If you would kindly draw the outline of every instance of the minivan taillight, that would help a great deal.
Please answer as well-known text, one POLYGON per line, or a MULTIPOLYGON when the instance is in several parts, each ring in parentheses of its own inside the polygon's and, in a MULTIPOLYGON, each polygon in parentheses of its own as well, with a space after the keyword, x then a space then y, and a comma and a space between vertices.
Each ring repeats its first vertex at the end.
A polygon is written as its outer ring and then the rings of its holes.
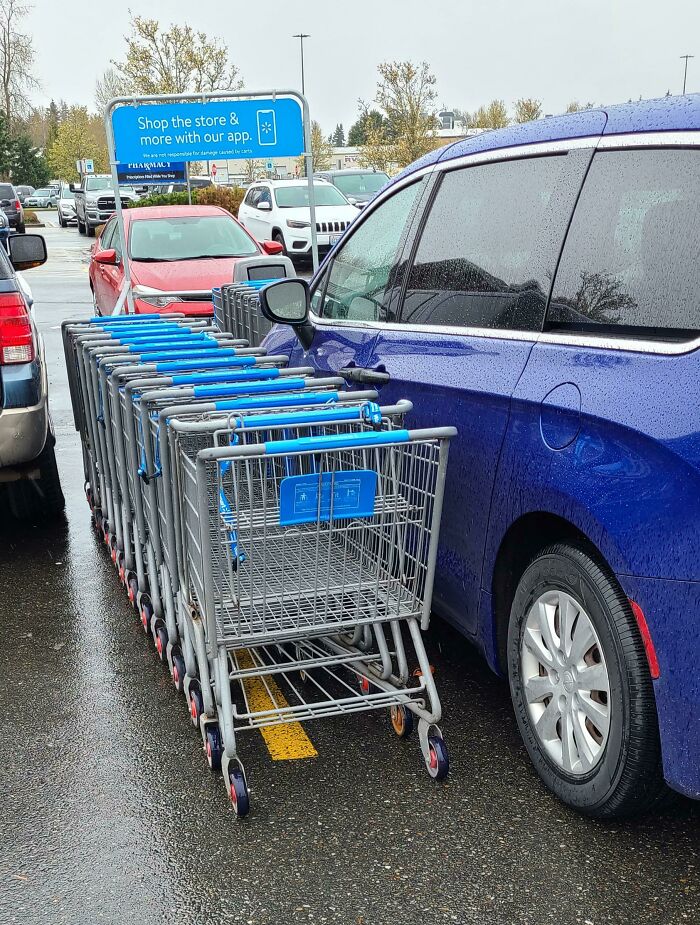
POLYGON ((0 293, 0 365, 31 362, 35 356, 32 330, 27 305, 19 293, 0 293))
POLYGON ((15 202, 14 206, 16 211, 20 211, 21 207, 21 204, 19 199, 18 198, 15 202))

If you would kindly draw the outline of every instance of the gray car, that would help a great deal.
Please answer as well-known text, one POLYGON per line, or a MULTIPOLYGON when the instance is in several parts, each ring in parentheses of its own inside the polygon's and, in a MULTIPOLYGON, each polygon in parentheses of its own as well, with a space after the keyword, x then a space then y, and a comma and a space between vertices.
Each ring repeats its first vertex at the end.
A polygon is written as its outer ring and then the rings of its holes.
POLYGON ((351 204, 362 209, 390 179, 386 173, 369 169, 340 169, 314 172, 315 176, 326 180, 336 186, 346 197, 351 204))
POLYGON ((18 195, 13 185, 8 183, 0 183, 0 206, 6 215, 9 221, 10 227, 15 229, 19 233, 25 233, 25 228, 23 208, 18 195))
POLYGON ((55 440, 48 404, 48 384, 43 342, 32 316, 30 287, 14 272, 42 265, 46 260, 47 254, 44 239, 38 234, 20 236, 12 235, 8 240, 9 254, 0 246, 0 517, 4 516, 2 508, 6 506, 17 519, 31 518, 43 521, 57 515, 63 510, 64 502, 57 469, 54 448, 55 440))

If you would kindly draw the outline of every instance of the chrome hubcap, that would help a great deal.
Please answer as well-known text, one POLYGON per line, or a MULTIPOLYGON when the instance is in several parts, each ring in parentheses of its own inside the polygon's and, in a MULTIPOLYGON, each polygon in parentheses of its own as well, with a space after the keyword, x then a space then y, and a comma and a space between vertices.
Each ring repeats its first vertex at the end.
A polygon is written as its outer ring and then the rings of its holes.
POLYGON ((528 613, 521 641, 521 672, 527 707, 532 725, 542 747, 556 765, 571 775, 580 776, 592 770, 602 759, 609 734, 611 705, 609 676, 602 647, 592 622, 583 608, 571 595, 559 590, 550 590, 539 597, 528 613))

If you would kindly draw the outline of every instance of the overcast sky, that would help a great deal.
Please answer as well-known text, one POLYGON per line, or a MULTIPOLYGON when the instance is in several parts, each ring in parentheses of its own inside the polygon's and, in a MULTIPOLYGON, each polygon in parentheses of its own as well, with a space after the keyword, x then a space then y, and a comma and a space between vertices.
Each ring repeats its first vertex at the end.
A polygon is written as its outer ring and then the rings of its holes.
POLYGON ((247 89, 300 88, 299 45, 293 33, 311 33, 305 44, 306 88, 312 115, 328 134, 341 121, 347 129, 357 116, 357 98, 372 99, 376 82, 376 64, 389 59, 428 61, 437 78, 438 104, 470 110, 494 98, 503 98, 509 106, 522 95, 541 99, 545 113, 560 113, 571 99, 609 103, 682 92, 682 54, 697 54, 689 63, 688 90, 700 90, 700 4, 695 0, 425 0, 269 0, 265 3, 236 0, 37 0, 27 24, 35 39, 36 73, 43 87, 35 102, 46 105, 51 98, 94 106, 94 82, 111 58, 122 58, 129 19, 128 8, 168 23, 187 23, 229 44, 231 60, 239 67, 247 89))

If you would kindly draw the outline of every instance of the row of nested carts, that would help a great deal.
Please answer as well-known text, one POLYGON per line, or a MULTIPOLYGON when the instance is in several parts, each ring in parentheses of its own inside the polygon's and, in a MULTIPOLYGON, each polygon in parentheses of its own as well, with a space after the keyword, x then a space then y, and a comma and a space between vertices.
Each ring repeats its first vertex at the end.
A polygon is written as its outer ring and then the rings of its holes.
POLYGON ((220 772, 237 815, 248 813, 250 797, 238 742, 239 734, 251 729, 374 710, 388 710, 394 731, 403 738, 416 726, 428 774, 439 780, 448 772, 448 756, 440 730, 441 706, 423 639, 429 622, 449 442, 456 432, 452 427, 411 430, 404 423, 412 404, 379 405, 376 392, 347 390, 342 378, 315 378, 310 368, 290 368, 287 355, 269 355, 259 343, 264 332, 256 303, 257 287, 236 285, 215 294, 218 324, 171 314, 103 317, 63 322, 62 331, 75 423, 82 442, 86 493, 96 529, 103 538, 126 591, 178 691, 185 693, 191 721, 201 734, 209 767, 220 772), (237 293, 250 311, 249 338, 239 338, 231 315, 223 318, 222 297, 230 305, 237 293), (264 685, 267 697, 250 697, 251 684, 264 685))

